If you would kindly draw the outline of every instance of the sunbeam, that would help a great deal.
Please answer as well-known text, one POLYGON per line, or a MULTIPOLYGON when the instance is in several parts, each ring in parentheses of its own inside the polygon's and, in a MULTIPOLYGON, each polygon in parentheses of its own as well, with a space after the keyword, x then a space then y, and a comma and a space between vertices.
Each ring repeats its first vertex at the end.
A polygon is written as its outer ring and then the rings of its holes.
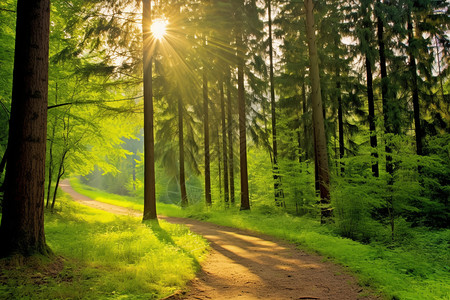
POLYGON ((153 21, 151 27, 151 31, 154 37, 154 38, 159 40, 163 39, 166 34, 166 29, 168 21, 163 19, 157 19, 153 21))

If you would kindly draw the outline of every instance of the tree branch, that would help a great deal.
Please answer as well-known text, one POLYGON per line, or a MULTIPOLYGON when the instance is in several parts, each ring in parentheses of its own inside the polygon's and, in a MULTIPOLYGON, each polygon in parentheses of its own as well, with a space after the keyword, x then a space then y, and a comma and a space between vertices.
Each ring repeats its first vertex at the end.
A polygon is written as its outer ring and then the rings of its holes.
POLYGON ((137 96, 135 97, 128 98, 113 100, 92 100, 78 101, 66 103, 64 103, 48 106, 48 109, 64 106, 70 105, 74 105, 93 104, 99 104, 112 102, 129 101, 138 99, 144 97, 142 96, 137 96))
POLYGON ((2 8, 0 8, 0 11, 2 11, 16 13, 16 11, 2 8))

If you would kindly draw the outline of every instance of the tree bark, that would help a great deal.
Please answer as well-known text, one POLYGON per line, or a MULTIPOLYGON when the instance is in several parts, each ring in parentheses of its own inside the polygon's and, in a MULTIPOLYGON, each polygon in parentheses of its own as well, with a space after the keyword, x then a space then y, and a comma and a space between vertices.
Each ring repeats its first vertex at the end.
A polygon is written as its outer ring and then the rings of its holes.
POLYGON ((238 40, 238 58, 237 56, 238 64, 238 100, 239 116, 239 120, 240 160, 241 202, 240 210, 249 210, 250 208, 248 185, 247 155, 246 138, 246 116, 245 109, 246 103, 245 99, 244 76, 244 55, 242 47, 242 34, 238 34, 237 38, 238 40))
POLYGON ((203 68, 203 106, 204 118, 203 122, 204 132, 204 149, 205 171, 205 202, 207 206, 211 206, 212 202, 211 201, 211 187, 210 164, 210 150, 209 127, 209 117, 208 94, 208 87, 206 69, 206 65, 203 68))
POLYGON ((143 18, 142 22, 143 32, 143 64, 144 112, 144 203, 143 220, 152 220, 157 219, 156 204, 155 177, 155 173, 154 136, 154 117, 153 102, 152 79, 152 57, 150 51, 153 40, 150 28, 151 28, 151 0, 143 0, 143 18))
POLYGON ((329 208, 330 200, 330 184, 328 160, 326 140, 321 93, 319 72, 319 68, 317 50, 315 38, 314 19, 313 8, 314 8, 312 0, 304 0, 304 4, 306 12, 306 28, 309 52, 310 68, 310 77, 312 89, 311 98, 312 96, 312 102, 313 122, 315 146, 315 154, 319 184, 321 209, 321 222, 323 223, 332 216, 331 209, 329 208))
POLYGON ((231 86, 231 74, 229 71, 229 76, 227 82, 227 110, 228 128, 227 126, 228 132, 228 140, 229 150, 228 154, 229 160, 229 173, 230 179, 229 177, 230 193, 230 201, 232 205, 235 203, 235 197, 234 174, 234 161, 233 138, 233 128, 232 109, 231 86))
POLYGON ((3 214, 0 230, 0 256, 4 257, 14 254, 18 254, 27 256, 37 253, 48 256, 51 252, 46 244, 44 230, 44 196, 46 143, 47 133, 49 35, 50 13, 50 0, 27 1, 18 0, 17 7, 17 15, 12 99, 8 146, 9 153, 5 177, 6 183, 3 204, 3 214))
POLYGON ((188 199, 186 189, 185 172, 184 159, 185 161, 184 148, 184 143, 183 120, 183 108, 182 99, 180 95, 178 97, 178 126, 179 148, 179 178, 180 182, 181 202, 181 206, 184 208, 188 206, 188 199))
POLYGON ((224 202, 227 207, 229 204, 228 172, 228 168, 227 145, 227 133, 225 113, 224 87, 223 86, 223 78, 221 78, 220 81, 219 85, 220 95, 221 115, 222 129, 222 145, 223 149, 222 153, 223 157, 224 175, 224 202))

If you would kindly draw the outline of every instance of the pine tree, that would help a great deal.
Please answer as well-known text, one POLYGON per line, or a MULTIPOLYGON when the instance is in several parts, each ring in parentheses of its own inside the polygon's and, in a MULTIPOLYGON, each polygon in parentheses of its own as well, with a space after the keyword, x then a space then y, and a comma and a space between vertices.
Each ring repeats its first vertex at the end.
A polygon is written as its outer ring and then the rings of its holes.
POLYGON ((310 75, 312 91, 311 93, 313 114, 314 147, 316 166, 316 171, 318 175, 318 179, 320 193, 321 213, 321 222, 324 223, 327 219, 331 217, 331 211, 328 206, 330 202, 330 183, 326 139, 322 103, 322 99, 320 86, 319 67, 314 28, 314 15, 313 11, 314 7, 312 0, 305 0, 304 3, 306 14, 306 29, 308 40, 310 67, 310 75))

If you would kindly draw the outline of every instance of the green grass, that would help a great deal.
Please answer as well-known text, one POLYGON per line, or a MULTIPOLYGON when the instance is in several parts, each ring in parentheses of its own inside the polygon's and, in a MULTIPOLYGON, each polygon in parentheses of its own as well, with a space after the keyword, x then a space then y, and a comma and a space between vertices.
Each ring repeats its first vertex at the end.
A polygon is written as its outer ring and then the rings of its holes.
MULTIPOLYGON (((188 217, 237 228, 244 228, 278 237, 293 242, 303 249, 318 253, 331 260, 349 268, 357 277, 361 285, 373 286, 387 298, 392 299, 450 299, 449 252, 450 230, 434 231, 428 231, 424 229, 411 230, 410 235, 401 245, 363 244, 341 237, 334 231, 332 227, 322 226, 315 220, 305 217, 294 217, 274 208, 255 209, 251 212, 245 211, 240 212, 236 209, 222 210, 213 208, 208 211, 201 205, 194 206, 184 210, 172 205, 158 204, 158 213, 169 216, 188 217)), ((131 203, 139 206, 139 200, 115 195, 114 199, 118 205, 127 206, 131 203)), ((102 198, 109 198, 108 193, 96 190, 97 199, 102 198)), ((77 191, 84 194, 86 186, 79 185, 77 191)))
POLYGON ((84 195, 92 199, 102 202, 133 209, 143 211, 143 199, 135 198, 136 197, 123 196, 105 192, 96 188, 94 188, 84 184, 82 184, 78 178, 71 178, 70 183, 73 189, 79 193, 84 195))
POLYGON ((143 223, 139 219, 126 216, 116 216, 112 214, 80 205, 63 196, 58 199, 58 209, 56 214, 46 213, 45 227, 47 242, 57 257, 51 260, 32 258, 25 262, 13 259, 0 261, 0 299, 158 299, 168 295, 184 287, 189 280, 193 279, 201 261, 208 248, 207 242, 201 237, 190 232, 187 227, 168 223, 164 221, 143 223))

